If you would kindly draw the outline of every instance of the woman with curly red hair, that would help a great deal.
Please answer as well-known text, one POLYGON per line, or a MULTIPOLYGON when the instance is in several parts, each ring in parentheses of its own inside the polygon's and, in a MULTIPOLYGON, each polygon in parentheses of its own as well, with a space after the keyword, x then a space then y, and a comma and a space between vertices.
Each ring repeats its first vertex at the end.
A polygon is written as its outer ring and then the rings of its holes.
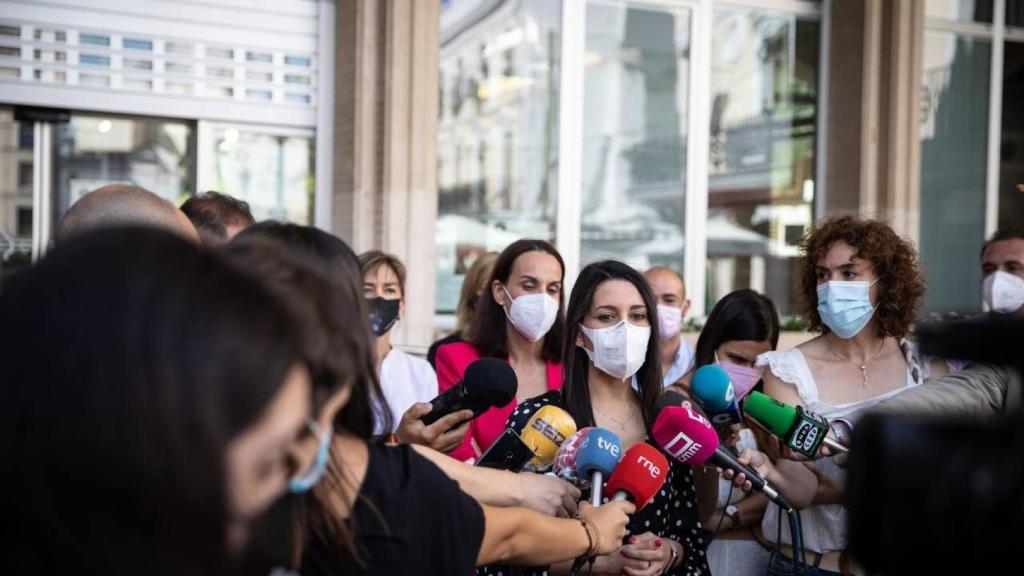
MULTIPOLYGON (((870 406, 922 382, 930 376, 942 376, 946 370, 940 362, 933 367, 918 358, 906 338, 922 303, 925 287, 914 247, 884 223, 847 216, 825 220, 809 233, 802 244, 803 257, 800 263, 799 289, 811 331, 821 334, 787 352, 769 352, 759 357, 757 366, 767 366, 764 381, 765 392, 783 402, 802 406, 831 420, 870 406)), ((835 574, 847 572, 843 552, 847 545, 843 485, 845 472, 826 458, 814 461, 812 470, 818 480, 812 506, 802 512, 806 562, 812 574, 835 574)), ((777 570, 784 573, 792 558, 788 526, 782 526, 777 570)), ((774 541, 780 519, 777 509, 769 508, 761 525, 765 536, 774 541)))

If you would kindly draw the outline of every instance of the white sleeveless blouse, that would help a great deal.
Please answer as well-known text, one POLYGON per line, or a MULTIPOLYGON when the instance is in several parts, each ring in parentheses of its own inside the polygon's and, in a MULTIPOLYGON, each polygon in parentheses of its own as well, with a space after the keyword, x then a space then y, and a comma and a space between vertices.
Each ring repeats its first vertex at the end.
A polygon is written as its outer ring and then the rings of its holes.
MULTIPOLYGON (((924 371, 910 344, 904 341, 900 344, 908 363, 906 386, 860 401, 838 405, 834 405, 821 401, 817 385, 804 356, 800 350, 795 348, 784 352, 768 352, 758 356, 757 367, 767 366, 777 378, 794 386, 805 408, 820 415, 830 421, 872 406, 909 388, 919 385, 924 379, 924 371)), ((800 512, 803 531, 804 546, 806 550, 824 554, 845 549, 848 543, 846 508, 840 505, 814 505, 800 512)), ((762 531, 767 540, 775 542, 778 534, 779 510, 777 506, 769 505, 762 522, 762 531)), ((845 483, 846 471, 833 463, 831 458, 822 458, 814 461, 814 466, 840 483, 845 483)), ((784 544, 791 545, 788 517, 782 516, 781 540, 784 544)))

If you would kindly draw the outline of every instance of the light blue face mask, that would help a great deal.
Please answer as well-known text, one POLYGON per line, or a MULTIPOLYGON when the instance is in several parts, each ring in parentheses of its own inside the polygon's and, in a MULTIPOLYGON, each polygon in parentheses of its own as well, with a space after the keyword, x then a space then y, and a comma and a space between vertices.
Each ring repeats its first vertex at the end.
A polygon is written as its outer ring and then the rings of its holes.
POLYGON ((845 339, 851 338, 860 332, 870 321, 876 308, 870 304, 869 289, 878 279, 870 283, 863 281, 831 281, 817 286, 817 310, 822 320, 828 328, 840 338, 845 339))
MULTIPOLYGON (((320 481, 326 470, 329 459, 329 455, 332 435, 332 427, 328 426, 319 437, 319 442, 317 451, 313 465, 309 471, 302 476, 294 477, 289 480, 288 488, 291 493, 303 493, 309 491, 320 481)), ((315 435, 319 432, 319 426, 313 421, 309 421, 307 425, 315 435)))

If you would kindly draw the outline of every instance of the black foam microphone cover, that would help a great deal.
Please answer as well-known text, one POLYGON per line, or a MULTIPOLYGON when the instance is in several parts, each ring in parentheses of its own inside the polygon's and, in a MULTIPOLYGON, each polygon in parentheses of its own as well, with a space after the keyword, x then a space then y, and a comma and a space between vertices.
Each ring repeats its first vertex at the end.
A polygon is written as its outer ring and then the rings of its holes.
POLYGON ((432 410, 420 419, 428 425, 449 414, 466 409, 474 411, 474 417, 478 416, 491 407, 504 406, 514 399, 518 388, 517 378, 514 371, 508 363, 502 360, 493 358, 480 358, 467 367, 462 381, 431 400, 432 410))

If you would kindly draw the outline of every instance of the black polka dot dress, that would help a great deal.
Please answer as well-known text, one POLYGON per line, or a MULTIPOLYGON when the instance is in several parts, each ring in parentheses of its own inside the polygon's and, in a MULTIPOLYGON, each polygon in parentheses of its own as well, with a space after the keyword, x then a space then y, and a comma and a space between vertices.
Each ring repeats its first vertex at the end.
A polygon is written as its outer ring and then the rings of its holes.
MULTIPOLYGON (((669 459, 670 469, 664 486, 646 507, 632 516, 623 544, 627 544, 630 536, 650 532, 662 538, 669 538, 683 544, 684 559, 675 569, 666 573, 674 576, 709 575, 710 571, 706 557, 707 535, 700 524, 697 506, 696 488, 691 467, 669 459)), ((535 411, 547 404, 562 405, 560 391, 553 391, 525 401, 518 405, 509 419, 509 427, 521 430, 535 411)), ((547 567, 523 568, 503 566, 487 566, 476 569, 479 576, 508 576, 518 574, 548 576, 547 567)), ((584 490, 583 499, 589 500, 589 490, 584 490)), ((580 573, 586 575, 587 570, 585 566, 580 573)), ((605 497, 602 502, 608 502, 609 498, 605 497)))

